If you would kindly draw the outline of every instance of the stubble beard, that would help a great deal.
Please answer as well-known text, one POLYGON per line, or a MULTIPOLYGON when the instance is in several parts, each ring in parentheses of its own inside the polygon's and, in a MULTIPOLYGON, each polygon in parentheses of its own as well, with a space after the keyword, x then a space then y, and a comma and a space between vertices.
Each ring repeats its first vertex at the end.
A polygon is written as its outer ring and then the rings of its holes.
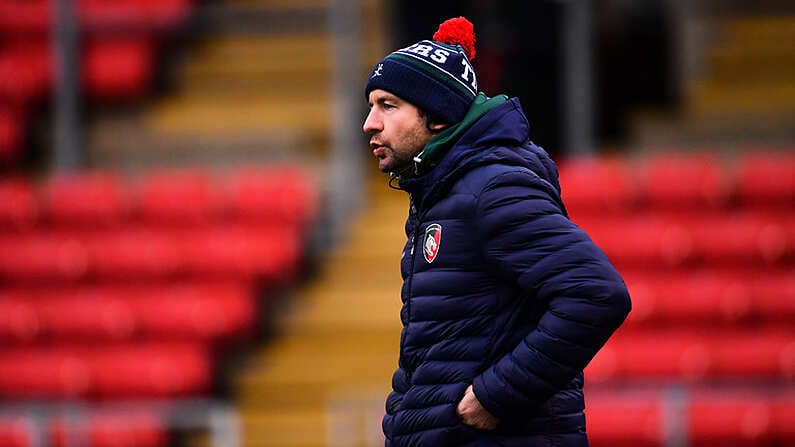
POLYGON ((387 146, 390 155, 391 161, 385 165, 381 170, 386 173, 395 174, 401 176, 409 177, 414 175, 415 163, 414 159, 416 155, 420 153, 433 135, 427 130, 423 117, 416 126, 405 135, 402 139, 405 143, 406 150, 394 150, 391 146, 387 146))
POLYGON ((395 151, 390 147, 388 147, 390 161, 379 169, 383 172, 402 176, 406 176, 412 173, 414 164, 413 155, 402 153, 395 151))

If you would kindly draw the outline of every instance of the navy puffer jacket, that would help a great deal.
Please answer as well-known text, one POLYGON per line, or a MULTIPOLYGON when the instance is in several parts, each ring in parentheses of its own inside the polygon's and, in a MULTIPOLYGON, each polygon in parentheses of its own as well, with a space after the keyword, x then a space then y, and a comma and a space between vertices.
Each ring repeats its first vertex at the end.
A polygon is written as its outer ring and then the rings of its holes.
POLYGON ((625 283, 600 249, 568 218, 561 199, 556 167, 546 153, 529 140, 529 126, 517 98, 496 106, 479 119, 458 139, 429 174, 401 180, 400 186, 410 193, 412 205, 406 225, 407 241, 400 264, 403 278, 399 367, 393 377, 393 390, 388 397, 383 425, 387 447, 430 446, 537 446, 546 445, 573 446, 586 445, 582 370, 627 316, 631 305, 625 283), (481 404, 501 421, 494 431, 480 431, 464 425, 456 414, 456 406, 470 383, 481 404))

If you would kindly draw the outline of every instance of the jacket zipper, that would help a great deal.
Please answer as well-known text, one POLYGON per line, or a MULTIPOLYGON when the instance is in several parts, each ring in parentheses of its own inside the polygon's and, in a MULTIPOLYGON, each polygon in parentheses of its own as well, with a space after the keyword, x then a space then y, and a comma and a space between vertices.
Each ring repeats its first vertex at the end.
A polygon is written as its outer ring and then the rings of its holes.
MULTIPOLYGON (((411 298, 413 294, 412 287, 413 277, 415 269, 415 247, 416 237, 420 224, 417 214, 417 209, 413 199, 413 195, 409 194, 410 202, 410 208, 409 212, 412 223, 410 243, 411 244, 410 251, 410 269, 408 278, 406 303, 407 313, 407 317, 406 332, 411 324, 411 298)), ((406 372, 410 383, 411 383, 414 370, 414 365, 411 365, 406 372)))

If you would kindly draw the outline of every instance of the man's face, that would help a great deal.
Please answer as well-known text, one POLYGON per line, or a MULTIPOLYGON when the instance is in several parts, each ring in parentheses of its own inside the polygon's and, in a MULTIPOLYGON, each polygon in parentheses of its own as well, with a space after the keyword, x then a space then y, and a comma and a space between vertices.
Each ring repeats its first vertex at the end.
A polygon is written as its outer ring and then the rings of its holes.
POLYGON ((370 111, 363 125, 363 131, 370 136, 370 147, 379 163, 379 169, 383 172, 407 173, 413 165, 413 157, 418 154, 433 135, 426 125, 426 119, 417 107, 382 89, 374 89, 369 95, 370 111))

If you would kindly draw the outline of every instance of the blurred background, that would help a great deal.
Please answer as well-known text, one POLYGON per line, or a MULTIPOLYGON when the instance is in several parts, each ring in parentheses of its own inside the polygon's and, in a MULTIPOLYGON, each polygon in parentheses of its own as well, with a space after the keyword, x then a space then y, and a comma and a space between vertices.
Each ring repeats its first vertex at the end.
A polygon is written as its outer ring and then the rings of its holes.
POLYGON ((407 204, 405 193, 388 189, 360 129, 367 110, 362 88, 372 66, 387 53, 432 35, 440 21, 463 14, 476 24, 479 89, 519 97, 531 123, 531 137, 559 163, 563 195, 574 221, 586 229, 624 275, 633 298, 633 314, 586 370, 587 417, 593 446, 795 446, 795 4, 784 0, 529 0, 525 1, 229 0, 0 0, 0 446, 205 446, 383 446, 379 422, 399 351, 399 262, 407 204))

